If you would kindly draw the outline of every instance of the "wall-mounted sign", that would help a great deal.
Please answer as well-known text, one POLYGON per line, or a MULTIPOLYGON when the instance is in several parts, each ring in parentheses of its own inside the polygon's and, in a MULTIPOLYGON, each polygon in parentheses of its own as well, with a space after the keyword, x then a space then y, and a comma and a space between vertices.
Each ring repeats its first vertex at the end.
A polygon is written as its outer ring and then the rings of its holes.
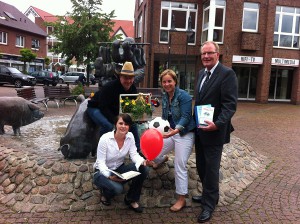
POLYGON ((299 60, 297 59, 293 59, 277 58, 272 58, 272 62, 271 63, 272 65, 283 66, 298 67, 299 67, 299 60))
POLYGON ((232 59, 232 63, 236 63, 249 64, 263 64, 263 57, 257 57, 249 56, 245 56, 233 55, 232 59))

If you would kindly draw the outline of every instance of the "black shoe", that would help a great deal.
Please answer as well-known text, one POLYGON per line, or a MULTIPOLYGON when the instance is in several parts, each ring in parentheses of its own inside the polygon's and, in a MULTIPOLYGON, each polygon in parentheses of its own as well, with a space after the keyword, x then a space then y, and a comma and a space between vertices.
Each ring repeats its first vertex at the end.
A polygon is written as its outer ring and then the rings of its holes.
POLYGON ((110 206, 111 205, 111 201, 107 199, 103 196, 102 198, 102 195, 100 200, 102 204, 106 206, 110 206), (105 199, 106 200, 103 199, 104 197, 105 199))
POLYGON ((202 205, 202 196, 192 196, 192 201, 197 203, 201 203, 202 205))
POLYGON ((126 196, 124 198, 124 202, 129 208, 138 213, 142 213, 143 211, 143 209, 141 205, 137 202, 136 202, 139 206, 136 208, 135 208, 130 204, 134 202, 135 201, 128 200, 126 196))
POLYGON ((103 189, 100 189, 100 193, 101 195, 100 200, 102 204, 106 206, 110 206, 111 204, 111 200, 108 198, 104 196, 103 189))
POLYGON ((137 206, 139 207, 135 208, 130 204, 132 203, 129 204, 129 208, 133 210, 134 212, 141 213, 143 212, 143 208, 142 207, 139 203, 135 202, 139 205, 137 206))
POLYGON ((131 203, 131 201, 127 199, 126 195, 125 194, 124 201, 125 205, 128 205, 128 207, 131 203))
POLYGON ((212 216, 212 212, 205 209, 203 209, 203 210, 199 216, 198 215, 198 220, 196 220, 200 223, 203 223, 208 221, 210 220, 212 216))

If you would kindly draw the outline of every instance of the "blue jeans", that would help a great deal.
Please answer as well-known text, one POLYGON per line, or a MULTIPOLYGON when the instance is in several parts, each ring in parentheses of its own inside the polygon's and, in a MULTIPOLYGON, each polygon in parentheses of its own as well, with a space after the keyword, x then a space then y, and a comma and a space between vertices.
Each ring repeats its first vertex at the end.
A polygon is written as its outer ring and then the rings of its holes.
MULTIPOLYGON (((114 125, 104 116, 98 108, 87 107, 87 112, 89 116, 93 121, 96 125, 101 127, 100 130, 100 137, 104 134, 113 130, 114 129, 114 125)), ((130 128, 129 131, 132 132, 133 135, 135 139, 135 143, 137 148, 138 153, 140 150, 140 139, 139 137, 137 124, 134 123, 130 128)))
MULTIPOLYGON (((129 190, 127 193, 126 198, 130 201, 134 202, 138 202, 139 201, 142 188, 144 180, 146 179, 149 171, 149 168, 145 166, 141 165, 138 170, 141 174, 127 181, 121 182, 116 182, 109 179, 103 175, 98 171, 94 174, 94 184, 100 189, 102 189, 103 195, 107 200, 109 200, 114 197, 114 196, 122 193, 124 188, 123 187, 124 184, 132 180, 129 190)), ((117 172, 122 174, 128 171, 137 171, 135 165, 136 164, 131 163, 127 165, 123 164, 115 170, 117 172)))

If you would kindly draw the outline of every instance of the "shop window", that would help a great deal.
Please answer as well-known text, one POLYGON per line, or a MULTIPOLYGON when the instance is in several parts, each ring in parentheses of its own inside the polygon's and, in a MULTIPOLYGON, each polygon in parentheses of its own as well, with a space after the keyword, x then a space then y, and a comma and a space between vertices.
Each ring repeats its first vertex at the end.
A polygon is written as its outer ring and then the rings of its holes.
POLYGON ((291 98, 292 82, 293 75, 293 71, 292 69, 288 69, 274 68, 274 66, 271 70, 270 84, 269 89, 269 101, 279 101, 283 100, 283 101, 292 99, 291 98))
POLYGON ((239 99, 248 100, 254 100, 256 97, 257 81, 258 67, 256 66, 233 66, 233 70, 236 72, 238 80, 238 97, 239 99))

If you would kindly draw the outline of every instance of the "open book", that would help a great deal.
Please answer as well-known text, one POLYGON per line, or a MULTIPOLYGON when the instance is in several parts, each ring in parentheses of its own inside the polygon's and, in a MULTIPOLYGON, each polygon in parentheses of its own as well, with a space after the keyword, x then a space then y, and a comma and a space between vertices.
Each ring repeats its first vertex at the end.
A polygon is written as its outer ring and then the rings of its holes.
POLYGON ((127 180, 128 180, 141 174, 140 172, 134 171, 129 171, 122 174, 119 173, 112 170, 108 169, 109 171, 117 176, 122 179, 127 180))

